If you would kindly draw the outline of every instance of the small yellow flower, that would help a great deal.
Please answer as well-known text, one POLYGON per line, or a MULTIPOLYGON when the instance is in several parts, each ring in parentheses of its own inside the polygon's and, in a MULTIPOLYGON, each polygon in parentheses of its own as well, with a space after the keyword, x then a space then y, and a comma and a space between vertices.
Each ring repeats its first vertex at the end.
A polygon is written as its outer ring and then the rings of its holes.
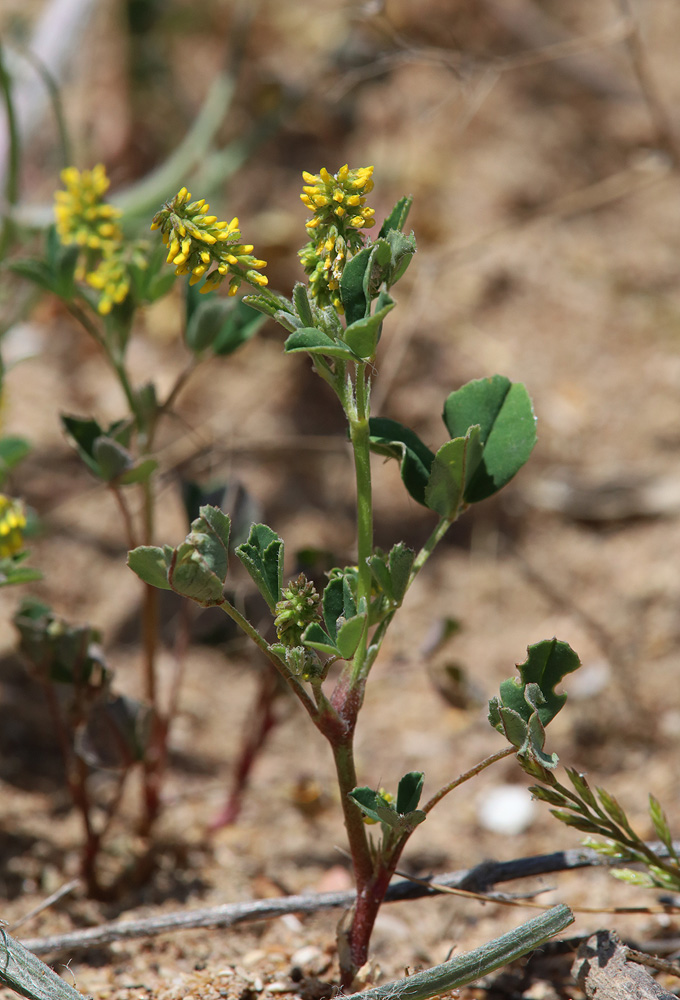
POLYGON ((0 559, 10 558, 23 550, 23 530, 26 525, 26 518, 23 505, 20 501, 0 493, 0 559))
POLYGON ((67 167, 60 173, 66 189, 56 191, 54 208, 57 232, 63 245, 76 245, 93 250, 104 250, 107 246, 122 239, 121 230, 115 221, 123 213, 103 200, 110 183, 103 165, 99 164, 91 170, 78 171, 75 167, 67 167))
POLYGON ((193 285, 208 275, 200 292, 208 292, 216 288, 229 276, 228 296, 235 295, 243 280, 255 286, 265 286, 269 281, 260 271, 267 263, 252 255, 253 245, 241 243, 241 236, 237 217, 228 222, 218 221, 216 216, 208 214, 209 206, 204 199, 193 201, 186 187, 182 187, 174 199, 166 203, 154 217, 151 229, 161 229, 163 241, 168 248, 167 262, 175 265, 177 276, 190 275, 189 283, 193 285))
POLYGON ((310 275, 309 288, 312 296, 320 306, 333 305, 340 314, 344 311, 339 293, 340 281, 344 267, 349 257, 363 247, 364 239, 362 231, 375 225, 374 210, 366 205, 366 197, 373 188, 373 166, 351 169, 346 164, 333 176, 325 167, 316 175, 303 171, 305 185, 300 196, 303 203, 313 214, 306 224, 310 241, 299 253, 306 274, 310 275))

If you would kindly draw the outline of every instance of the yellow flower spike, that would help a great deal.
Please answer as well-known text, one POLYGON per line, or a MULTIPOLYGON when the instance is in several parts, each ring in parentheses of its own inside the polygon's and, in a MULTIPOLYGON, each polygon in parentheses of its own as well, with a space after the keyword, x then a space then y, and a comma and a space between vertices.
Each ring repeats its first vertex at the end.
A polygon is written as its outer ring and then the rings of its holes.
MULTIPOLYGON (((188 274, 192 285, 205 276, 202 292, 211 291, 219 286, 225 277, 230 275, 236 289, 251 270, 256 275, 255 269, 266 266, 266 262, 253 257, 253 244, 240 243, 242 239, 237 216, 230 221, 218 221, 216 216, 207 214, 209 207, 203 198, 189 203, 190 196, 183 188, 172 200, 166 203, 154 217, 154 222, 159 229, 165 242, 171 244, 167 262, 175 264, 177 275, 188 274), (214 263, 214 269, 207 273, 214 263)), ((262 276, 257 275, 256 285, 263 285, 262 276)))
POLYGON ((343 164, 334 176, 325 168, 321 168, 318 175, 303 171, 304 186, 300 199, 313 215, 305 223, 311 242, 299 252, 305 272, 310 276, 309 292, 321 307, 333 305, 343 312, 339 296, 333 293, 339 288, 343 269, 348 259, 362 248, 365 242, 362 231, 373 226, 373 210, 365 207, 366 195, 372 188, 373 166, 350 169, 349 164, 343 164))
POLYGON ((26 525, 26 518, 23 505, 20 501, 0 493, 0 559, 10 558, 23 550, 23 530, 26 525))
POLYGON ((62 244, 88 246, 93 249, 102 249, 104 243, 114 243, 122 240, 122 233, 115 221, 121 214, 120 210, 102 200, 110 184, 103 165, 99 164, 91 170, 80 171, 74 167, 66 167, 60 175, 66 189, 55 192, 54 210, 58 235, 62 244))

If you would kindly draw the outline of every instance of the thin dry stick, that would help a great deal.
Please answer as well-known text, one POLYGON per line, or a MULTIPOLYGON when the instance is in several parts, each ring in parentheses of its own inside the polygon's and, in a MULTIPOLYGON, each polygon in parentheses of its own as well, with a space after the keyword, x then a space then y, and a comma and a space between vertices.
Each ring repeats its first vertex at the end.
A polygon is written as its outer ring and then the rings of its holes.
POLYGON ((74 878, 63 885, 31 909, 15 922, 8 926, 8 931, 13 934, 15 930, 50 907, 64 897, 72 892, 82 884, 81 878, 74 878))
MULTIPOLYGON (((242 923, 276 918, 290 913, 309 914, 324 909, 351 906, 355 899, 355 891, 341 891, 310 895, 299 895, 276 899, 257 900, 188 911, 180 910, 150 918, 113 922, 64 934, 24 941, 23 946, 38 955, 97 946, 122 940, 149 937, 171 932, 202 928, 225 928, 242 923)), ((437 876, 423 886, 406 879, 393 882, 388 888, 385 901, 390 902, 437 896, 439 885, 481 891, 494 884, 566 870, 585 867, 607 867, 614 862, 589 849, 573 849, 564 851, 501 862, 486 862, 472 868, 437 876)))

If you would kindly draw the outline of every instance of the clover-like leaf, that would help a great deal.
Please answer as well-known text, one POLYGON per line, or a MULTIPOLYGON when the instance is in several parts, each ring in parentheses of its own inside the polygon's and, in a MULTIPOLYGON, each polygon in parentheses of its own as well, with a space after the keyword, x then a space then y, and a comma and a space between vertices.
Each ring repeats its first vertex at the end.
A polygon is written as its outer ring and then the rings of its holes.
POLYGON ((253 580, 273 613, 277 603, 281 598, 283 579, 283 568, 284 546, 283 540, 266 524, 252 524, 247 541, 236 547, 236 553, 253 580))
POLYGON ((335 643, 339 629, 338 620, 346 621, 354 617, 357 612, 356 604, 347 575, 340 575, 331 579, 324 590, 322 601, 322 605, 324 620, 328 633, 335 643))
POLYGON ((345 343, 357 357, 363 360, 370 360, 374 358, 380 336, 381 328, 384 318, 394 307, 395 303, 387 293, 380 293, 376 305, 376 310, 374 314, 358 319, 346 328, 343 339, 345 343))
POLYGON ((338 629, 336 641, 337 646, 343 659, 348 660, 353 656, 358 646, 366 624, 366 613, 361 613, 350 618, 343 622, 338 629))
POLYGON ((421 504, 425 504, 425 493, 434 459, 434 455, 415 432, 396 421, 386 418, 369 418, 370 445, 372 452, 396 459, 400 462, 402 479, 410 495, 421 504))
POLYGON ((230 520, 219 508, 206 505, 200 509, 200 517, 194 521, 184 543, 174 551, 168 573, 168 580, 173 590, 205 606, 221 602, 227 573, 230 520))
POLYGON ((155 546, 140 546, 128 552, 127 564, 143 582, 160 589, 170 590, 172 589, 168 580, 168 571, 172 560, 173 550, 170 546, 159 547, 155 546))
POLYGON ((403 543, 396 543, 387 555, 377 551, 368 561, 374 578, 382 591, 388 599, 398 606, 402 601, 408 587, 411 572, 415 558, 415 552, 403 543))
POLYGON ((413 771, 404 775, 399 782, 396 803, 396 809, 398 813, 404 815, 417 809, 422 792, 424 781, 424 773, 413 771))
POLYGON ((518 747, 518 758, 534 759, 547 768, 555 768, 558 759, 556 754, 549 755, 544 752, 545 738, 545 727, 561 709, 566 699, 566 694, 557 694, 554 689, 565 675, 577 669, 581 665, 578 657, 568 644, 553 638, 528 647, 528 660, 517 666, 522 680, 512 678, 500 683, 500 697, 494 697, 489 703, 489 723, 504 735, 513 746, 518 747))
POLYGON ((472 426, 479 424, 483 455, 475 474, 465 489, 464 500, 469 503, 480 501, 496 492, 512 478, 527 460, 536 442, 535 418, 531 401, 522 383, 513 383, 504 376, 496 375, 490 378, 472 381, 449 395, 445 404, 443 419, 452 438, 464 437, 472 426))
POLYGON ((481 442, 479 424, 469 428, 465 436, 453 439, 442 446, 435 455, 425 493, 425 502, 428 507, 436 512, 443 518, 453 521, 458 515, 470 482, 474 479, 483 455, 483 446, 481 442))

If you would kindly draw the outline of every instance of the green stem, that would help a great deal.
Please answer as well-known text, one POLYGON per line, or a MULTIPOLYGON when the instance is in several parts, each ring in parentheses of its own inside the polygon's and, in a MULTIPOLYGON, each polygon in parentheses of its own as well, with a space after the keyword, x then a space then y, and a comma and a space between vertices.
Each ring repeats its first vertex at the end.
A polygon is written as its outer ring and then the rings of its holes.
MULTIPOLYGON (((2 47, 0 45, 0 90, 5 106, 9 144, 7 180, 5 187, 5 199, 9 208, 17 205, 19 194, 19 180, 21 151, 19 130, 12 95, 12 82, 5 66, 2 47)), ((4 258, 14 236, 15 224, 9 211, 3 220, 0 235, 0 261, 4 258)))
POLYGON ((357 603, 359 607, 365 607, 367 614, 366 626, 353 661, 350 687, 354 687, 361 677, 366 657, 368 642, 368 612, 370 607, 371 585, 371 573, 368 561, 373 551, 373 517, 370 457, 369 410, 369 386, 365 364, 357 364, 356 373, 354 407, 346 407, 354 456, 357 496, 357 560, 358 564, 357 603))
POLYGON ((330 741, 335 764, 345 825, 347 833, 358 895, 369 884, 374 874, 374 867, 367 832, 362 813, 350 797, 350 793, 357 787, 357 776, 353 753, 353 732, 347 739, 340 742, 330 741))
POLYGON ((448 793, 496 762, 516 752, 516 747, 510 746, 488 757, 437 791, 422 808, 425 813, 429 813, 448 793))
POLYGON ((438 523, 428 539, 417 555, 412 568, 409 580, 409 588, 412 583, 450 527, 452 522, 443 517, 438 523))
POLYGON ((301 702, 314 723, 319 727, 321 719, 319 710, 297 677, 291 672, 287 666, 271 649, 268 643, 253 626, 228 600, 224 599, 217 606, 235 622, 241 629, 258 647, 272 663, 301 702))

